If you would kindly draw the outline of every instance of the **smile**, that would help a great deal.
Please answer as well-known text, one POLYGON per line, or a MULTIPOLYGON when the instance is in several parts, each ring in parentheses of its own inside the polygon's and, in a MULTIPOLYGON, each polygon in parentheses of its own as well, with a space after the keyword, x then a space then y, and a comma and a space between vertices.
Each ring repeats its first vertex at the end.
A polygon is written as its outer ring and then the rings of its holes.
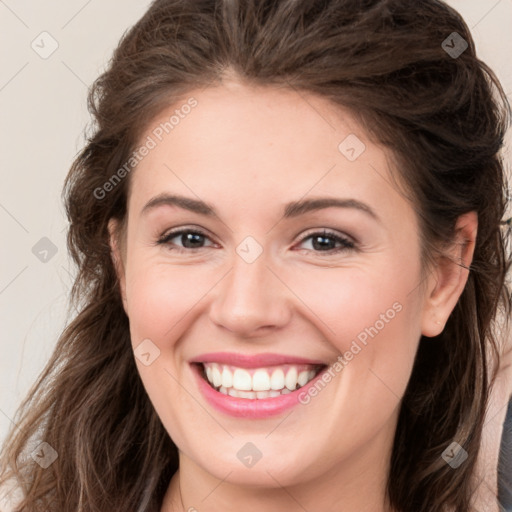
POLYGON ((308 392, 308 388, 315 385, 316 381, 321 378, 328 368, 327 364, 317 360, 309 360, 297 357, 272 354, 262 354, 251 356, 224 352, 199 356, 189 362, 198 390, 206 402, 220 412, 229 416, 248 419, 263 419, 273 417, 301 404, 300 395, 308 392))
POLYGON ((209 362, 201 364, 203 377, 216 391, 229 396, 246 399, 260 399, 273 398, 290 393, 304 386, 317 376, 325 365, 295 364, 286 364, 275 367, 242 368, 231 365, 209 362))

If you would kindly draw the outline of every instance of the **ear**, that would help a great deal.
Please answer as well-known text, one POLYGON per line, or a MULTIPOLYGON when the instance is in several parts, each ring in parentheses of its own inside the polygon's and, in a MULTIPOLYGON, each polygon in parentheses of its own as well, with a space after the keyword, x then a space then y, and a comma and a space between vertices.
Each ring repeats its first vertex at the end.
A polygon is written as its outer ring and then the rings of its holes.
POLYGON ((111 255, 112 259, 119 283, 119 286, 125 312, 127 312, 126 285, 124 260, 125 258, 121 237, 123 236, 119 220, 112 218, 108 221, 109 241, 111 249, 111 255))
POLYGON ((422 335, 429 337, 437 336, 441 333, 448 319, 465 287, 469 274, 469 270, 473 257, 476 242, 478 219, 476 212, 469 212, 458 217, 455 229, 455 239, 452 244, 437 261, 429 276, 422 320, 422 335))

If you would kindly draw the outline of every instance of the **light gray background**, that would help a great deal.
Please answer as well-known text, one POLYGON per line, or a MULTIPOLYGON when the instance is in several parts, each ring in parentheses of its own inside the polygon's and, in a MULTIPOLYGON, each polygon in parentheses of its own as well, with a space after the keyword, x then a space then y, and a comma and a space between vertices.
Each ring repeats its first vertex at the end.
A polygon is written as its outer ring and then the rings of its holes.
MULTIPOLYGON (((84 143, 84 129, 89 120, 86 105, 87 88, 103 70, 122 34, 144 13, 150 2, 146 0, 57 0, 40 2, 33 0, 0 0, 1 67, 0 72, 0 173, 0 222, 2 237, 0 248, 0 443, 4 439, 19 403, 47 361, 65 324, 69 289, 72 279, 65 244, 66 221, 60 197, 63 181, 74 157, 84 143), (46 262, 41 262, 31 250, 42 237, 48 237, 57 248, 57 253, 46 262), (59 43, 56 51, 45 60, 31 47, 32 41, 42 52, 51 48, 49 36, 39 36, 45 30, 59 43)), ((512 0, 450 0, 450 4, 461 13, 472 30, 480 58, 494 68, 512 102, 512 0)))

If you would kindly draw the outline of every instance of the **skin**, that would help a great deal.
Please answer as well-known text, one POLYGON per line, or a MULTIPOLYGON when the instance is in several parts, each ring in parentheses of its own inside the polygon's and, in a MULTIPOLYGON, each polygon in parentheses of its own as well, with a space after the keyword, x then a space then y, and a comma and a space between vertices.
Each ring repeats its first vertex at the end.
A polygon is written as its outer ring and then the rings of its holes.
MULTIPOLYGON (((111 243, 134 348, 147 338, 159 348, 161 354, 147 367, 136 359, 141 378, 158 415, 180 452, 180 469, 171 480, 161 512, 196 510, 201 512, 237 510, 242 502, 245 510, 374 512, 385 511, 385 485, 400 401, 407 385, 420 335, 433 336, 441 331, 467 280, 467 270, 444 259, 423 275, 420 260, 420 239, 414 207, 390 185, 389 152, 371 139, 349 112, 313 95, 275 88, 256 88, 231 81, 220 86, 190 93, 199 103, 141 162, 132 174, 126 229, 119 237, 115 220, 110 223, 111 243), (217 411, 201 396, 187 361, 205 352, 222 351, 256 354, 266 352, 295 355, 331 363, 350 348, 352 341, 397 302, 403 307, 308 405, 299 405, 281 415, 267 419, 235 418, 217 411), (379 220, 356 208, 331 207, 283 220, 284 204, 311 197, 347 198, 362 202, 374 211, 379 220), (143 205, 161 193, 178 194, 212 204, 218 216, 209 217, 166 204, 142 214, 143 205), (313 245, 314 238, 305 238, 325 228, 356 241, 356 248, 333 253, 313 245), (164 246, 155 242, 173 228, 193 227, 206 233, 202 249, 184 249, 181 235, 164 246), (365 143, 367 149, 352 163, 337 148, 350 133, 365 143), (249 235, 263 248, 263 254, 249 264, 234 250, 249 235), (235 455, 249 441, 264 455, 256 465, 247 469, 235 455)), ((472 257, 477 225, 476 215, 470 213, 458 219, 458 238, 449 255, 469 266, 472 257)), ((176 110, 175 104, 158 117, 141 140, 176 110)))

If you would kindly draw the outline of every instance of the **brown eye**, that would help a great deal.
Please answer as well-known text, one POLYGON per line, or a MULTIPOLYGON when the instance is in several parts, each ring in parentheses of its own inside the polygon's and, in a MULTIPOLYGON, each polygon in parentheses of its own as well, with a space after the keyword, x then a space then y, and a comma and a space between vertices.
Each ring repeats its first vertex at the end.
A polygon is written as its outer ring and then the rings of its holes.
POLYGON ((311 249, 315 252, 325 252, 334 253, 355 248, 354 242, 346 238, 334 233, 326 231, 316 232, 308 235, 301 240, 301 244, 311 239, 311 249))
POLYGON ((172 249, 180 250, 181 249, 200 249, 205 247, 204 242, 211 239, 205 234, 200 231, 189 229, 180 229, 182 230, 173 231, 164 235, 163 237, 158 240, 157 244, 168 245, 172 249))

